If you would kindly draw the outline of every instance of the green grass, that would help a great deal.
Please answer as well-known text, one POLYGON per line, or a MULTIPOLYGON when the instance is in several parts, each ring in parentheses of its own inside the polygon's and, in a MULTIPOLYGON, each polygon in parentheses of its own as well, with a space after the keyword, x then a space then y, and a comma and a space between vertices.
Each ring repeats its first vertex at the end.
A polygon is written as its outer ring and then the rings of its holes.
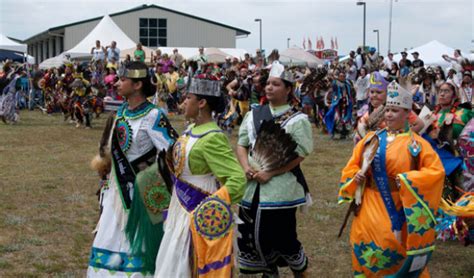
MULTIPOLYGON (((77 129, 71 124, 63 122, 61 115, 47 116, 37 112, 21 111, 21 123, 14 125, 0 125, 0 277, 84 277, 87 267, 93 236, 92 232, 98 219, 98 203, 95 194, 98 184, 98 177, 89 167, 89 161, 96 154, 105 118, 94 120, 92 130, 77 129)), ((347 207, 337 205, 337 191, 340 172, 350 156, 352 148, 352 141, 334 141, 314 129, 315 151, 303 162, 303 169, 309 182, 314 202, 308 214, 299 214, 298 230, 299 236, 310 259, 310 277, 351 277, 350 249, 347 229, 341 240, 336 237, 347 207)), ((465 248, 458 242, 438 242, 437 248, 430 263, 430 271, 433 277, 472 277, 474 270, 472 247, 465 248)), ((183 121, 179 118, 173 118, 172 122, 178 130, 183 130, 183 121)), ((288 270, 282 270, 285 277, 289 275, 288 270)), ((235 143, 235 134, 230 142, 235 143)))

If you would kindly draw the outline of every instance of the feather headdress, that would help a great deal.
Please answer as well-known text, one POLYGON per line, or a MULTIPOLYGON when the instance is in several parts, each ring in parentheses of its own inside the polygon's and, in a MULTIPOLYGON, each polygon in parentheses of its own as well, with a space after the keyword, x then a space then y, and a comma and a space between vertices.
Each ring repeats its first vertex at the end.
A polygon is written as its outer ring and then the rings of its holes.
POLYGON ((284 129, 280 125, 272 121, 264 121, 261 126, 259 134, 251 152, 251 157, 249 161, 250 165, 254 170, 261 171, 271 171, 283 167, 293 160, 297 158, 296 148, 297 144, 290 135, 286 133, 284 129))

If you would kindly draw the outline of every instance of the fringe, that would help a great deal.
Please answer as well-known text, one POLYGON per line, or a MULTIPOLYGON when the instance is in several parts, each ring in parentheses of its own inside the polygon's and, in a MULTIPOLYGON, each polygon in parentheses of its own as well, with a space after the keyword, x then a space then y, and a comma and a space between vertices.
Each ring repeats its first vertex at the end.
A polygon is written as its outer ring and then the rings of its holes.
POLYGON ((304 215, 305 214, 309 212, 309 207, 312 206, 313 202, 312 198, 310 193, 308 192, 305 197, 306 199, 306 203, 302 206, 301 207, 301 211, 304 215))

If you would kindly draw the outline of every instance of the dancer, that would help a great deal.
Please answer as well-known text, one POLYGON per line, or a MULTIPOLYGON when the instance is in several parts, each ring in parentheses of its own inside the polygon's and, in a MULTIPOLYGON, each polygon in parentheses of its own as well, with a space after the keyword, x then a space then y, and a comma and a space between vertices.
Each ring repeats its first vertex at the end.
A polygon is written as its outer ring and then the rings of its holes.
MULTIPOLYGON (((385 128, 386 124, 384 118, 385 103, 387 98, 387 89, 388 83, 384 77, 378 72, 374 72, 370 74, 369 85, 369 103, 367 109, 363 109, 358 112, 364 112, 357 122, 354 132, 354 142, 357 143, 369 132, 385 128)), ((417 133, 424 128, 423 122, 412 110, 409 115, 408 121, 412 130, 417 133)))
POLYGON ((4 69, 4 73, 7 74, 5 84, 8 83, 8 85, 4 87, 2 92, 0 92, 0 119, 6 124, 14 124, 18 122, 20 118, 18 109, 16 107, 16 84, 18 79, 23 71, 23 69, 19 68, 13 71, 13 70, 9 73, 5 66, 4 69))
POLYGON ((425 277, 429 275, 426 266, 434 249, 435 233, 435 216, 440 202, 444 179, 444 171, 440 159, 429 143, 408 128, 408 119, 413 102, 411 94, 394 81, 388 87, 388 93, 384 115, 387 128, 368 133, 356 146, 352 156, 343 171, 339 191, 339 203, 350 202, 356 216, 352 223, 350 235, 350 242, 352 249, 352 264, 355 277, 378 277, 390 275, 397 277, 425 277))
POLYGON ((346 80, 345 74, 343 71, 335 70, 335 75, 337 79, 333 81, 332 86, 333 90, 332 91, 331 104, 327 113, 324 115, 324 121, 328 131, 333 139, 336 133, 340 133, 340 139, 345 139, 351 129, 353 119, 352 118, 353 101, 352 96, 353 89, 351 83, 346 80))
POLYGON ((97 226, 87 273, 88 277, 124 276, 137 277, 153 275, 156 256, 163 232, 162 228, 163 210, 167 208, 170 198, 165 186, 158 174, 157 166, 155 162, 157 153, 168 148, 174 141, 177 135, 162 111, 145 99, 154 94, 146 64, 139 62, 132 62, 119 74, 118 93, 127 100, 118 110, 114 120, 108 122, 101 144, 101 155, 92 162, 101 176, 108 172, 108 179, 100 191, 101 215, 97 226))
POLYGON ((278 277, 278 267, 289 266, 296 277, 306 277, 308 260, 301 244, 297 239, 296 226, 296 208, 310 203, 308 187, 299 165, 313 150, 313 142, 311 125, 306 114, 300 112, 288 104, 292 96, 294 81, 292 74, 284 70, 283 66, 276 60, 272 65, 265 91, 269 104, 256 108, 246 115, 240 128, 237 152, 239 160, 246 173, 248 182, 244 197, 240 205, 239 217, 245 222, 238 227, 242 237, 238 239, 240 272, 244 274, 264 273, 265 277, 278 277))
POLYGON ((172 150, 172 160, 169 164, 174 177, 174 187, 167 219, 164 226, 165 234, 156 261, 156 270, 155 277, 165 278, 178 277, 231 277, 233 261, 232 255, 233 217, 230 205, 237 203, 242 199, 245 183, 245 175, 235 157, 227 137, 212 118, 212 114, 221 113, 224 108, 220 81, 193 78, 184 103, 185 117, 195 121, 177 141, 172 150))

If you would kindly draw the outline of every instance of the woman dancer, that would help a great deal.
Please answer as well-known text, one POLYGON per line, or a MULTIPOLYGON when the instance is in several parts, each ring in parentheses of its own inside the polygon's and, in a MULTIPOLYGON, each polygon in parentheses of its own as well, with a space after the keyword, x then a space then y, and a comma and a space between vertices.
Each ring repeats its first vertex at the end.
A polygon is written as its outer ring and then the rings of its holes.
POLYGON ((172 150, 172 158, 169 164, 174 178, 173 192, 167 218, 165 222, 165 234, 156 261, 156 268, 155 277, 165 278, 178 277, 232 277, 233 254, 232 240, 233 234, 233 214, 229 206, 241 200, 245 184, 245 176, 231 148, 227 137, 213 119, 211 115, 221 113, 225 106, 223 100, 220 81, 193 78, 184 103, 185 117, 195 121, 177 141, 172 150))
POLYGON ((101 142, 101 154, 93 162, 94 167, 105 180, 100 191, 101 215, 96 230, 97 232, 93 243, 91 256, 87 273, 88 277, 105 277, 109 276, 130 277, 140 277, 154 274, 154 263, 163 232, 162 228, 163 210, 167 208, 170 198, 165 186, 158 174, 156 159, 157 153, 169 147, 177 137, 176 133, 162 111, 145 99, 154 94, 146 64, 139 62, 131 62, 127 68, 120 71, 118 85, 118 94, 126 99, 125 103, 120 107, 115 118, 109 120, 101 142))
POLYGON ((390 275, 394 277, 416 277, 429 275, 426 266, 434 249, 435 233, 435 216, 440 202, 444 179, 444 169, 438 156, 429 143, 409 129, 408 120, 413 101, 410 93, 393 81, 389 86, 384 116, 387 127, 375 132, 369 132, 356 146, 352 156, 342 172, 339 194, 339 202, 351 202, 356 216, 352 223, 350 237, 353 271, 354 277, 378 277, 390 275))
POLYGON ((305 277, 308 261, 302 246, 297 238, 296 227, 296 208, 310 203, 308 187, 299 165, 313 150, 312 128, 306 114, 300 112, 288 104, 292 96, 294 80, 292 74, 284 70, 283 66, 276 60, 272 65, 265 89, 265 93, 269 104, 256 108, 245 117, 240 128, 237 152, 239 160, 246 173, 248 183, 243 200, 240 205, 239 216, 245 222, 238 227, 242 236, 238 239, 240 272, 244 274, 264 273, 264 277, 278 277, 278 266, 289 266, 296 277, 305 277), (266 127, 273 127, 280 138, 268 132, 266 127))

